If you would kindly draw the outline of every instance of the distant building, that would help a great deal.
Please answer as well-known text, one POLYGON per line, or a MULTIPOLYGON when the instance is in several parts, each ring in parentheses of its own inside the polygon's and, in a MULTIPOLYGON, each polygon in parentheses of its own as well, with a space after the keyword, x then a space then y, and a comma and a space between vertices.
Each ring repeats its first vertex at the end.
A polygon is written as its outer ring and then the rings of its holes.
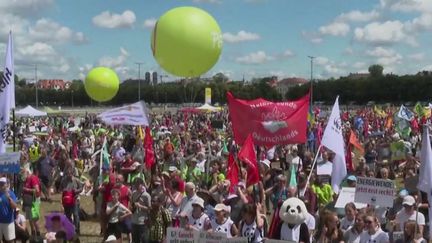
POLYGON ((71 84, 71 82, 62 80, 60 79, 42 79, 44 80, 39 80, 37 85, 39 89, 43 89, 48 90, 52 89, 57 90, 66 90, 70 88, 71 84))
POLYGON ((145 84, 147 84, 147 85, 151 83, 151 73, 150 72, 146 72, 145 75, 145 84))
POLYGON ((302 85, 310 82, 306 79, 293 77, 292 78, 288 78, 284 79, 281 80, 276 83, 276 88, 278 92, 282 95, 285 95, 288 91, 290 88, 302 85))
POLYGON ((152 75, 152 79, 153 85, 156 85, 158 82, 158 76, 157 72, 153 72, 152 75))
POLYGON ((351 73, 346 77, 349 79, 356 80, 360 79, 364 79, 369 78, 370 74, 368 73, 351 73))

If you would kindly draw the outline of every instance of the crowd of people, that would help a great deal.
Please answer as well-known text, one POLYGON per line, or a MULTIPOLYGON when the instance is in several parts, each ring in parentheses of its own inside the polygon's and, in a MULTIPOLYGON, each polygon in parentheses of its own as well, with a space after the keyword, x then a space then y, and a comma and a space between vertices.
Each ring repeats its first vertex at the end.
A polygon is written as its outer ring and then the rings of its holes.
POLYGON ((347 203, 344 208, 334 208, 339 195, 332 190, 330 173, 317 173, 317 169, 332 162, 334 153, 324 148, 317 151, 329 115, 326 109, 315 110, 315 119, 308 124, 308 141, 304 144, 278 145, 270 148, 257 146, 257 153, 260 182, 254 185, 247 185, 248 169, 241 161, 235 161, 239 164, 238 182, 234 185, 227 175, 229 156, 239 149, 233 139, 228 111, 205 113, 167 112, 151 114, 151 130, 154 141, 153 146, 156 164, 149 169, 144 163, 143 132, 141 127, 125 126, 108 126, 100 122, 95 115, 46 117, 42 118, 21 118, 13 131, 10 127, 9 138, 15 133, 20 157, 21 172, 17 175, 3 174, 0 179, 0 237, 6 242, 20 241, 79 242, 81 230, 80 222, 87 213, 99 218, 101 242, 163 242, 166 238, 167 227, 174 227, 201 231, 220 232, 229 237, 246 237, 250 243, 258 243, 279 235, 275 228, 278 208, 287 198, 298 197, 305 203, 308 213, 306 221, 308 237, 301 240, 305 242, 425 242, 428 237, 428 204, 426 196, 406 184, 418 174, 421 137, 420 126, 411 126, 408 135, 400 132, 393 118, 394 109, 390 108, 379 115, 373 108, 351 108, 343 112, 342 119, 348 145, 349 135, 352 130, 364 148, 364 152, 348 154, 352 161, 346 178, 341 185, 345 187, 355 187, 357 177, 369 177, 395 180, 397 187, 393 207, 389 208, 372 205, 360 208, 354 203, 347 203), (63 212, 50 218, 50 227, 41 224, 40 204, 50 204, 55 194, 60 195, 63 212), (82 197, 93 198, 94 212, 86 212, 79 206, 82 197), (103 144, 106 139, 109 156, 109 167, 101 166, 100 158, 103 154, 103 144), (403 144, 403 149, 395 150, 393 144, 403 144), (318 152, 317 165, 312 169, 313 160, 318 152), (69 232, 68 223, 72 224, 73 232, 69 232))

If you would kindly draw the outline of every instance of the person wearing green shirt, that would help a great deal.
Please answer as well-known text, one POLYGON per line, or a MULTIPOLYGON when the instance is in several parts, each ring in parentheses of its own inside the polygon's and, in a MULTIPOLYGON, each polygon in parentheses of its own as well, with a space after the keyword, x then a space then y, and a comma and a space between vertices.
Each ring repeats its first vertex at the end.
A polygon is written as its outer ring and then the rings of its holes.
POLYGON ((314 184, 311 186, 313 191, 317 195, 318 203, 319 206, 324 206, 329 203, 333 201, 333 191, 331 185, 327 183, 323 183, 319 182, 318 184, 314 184))

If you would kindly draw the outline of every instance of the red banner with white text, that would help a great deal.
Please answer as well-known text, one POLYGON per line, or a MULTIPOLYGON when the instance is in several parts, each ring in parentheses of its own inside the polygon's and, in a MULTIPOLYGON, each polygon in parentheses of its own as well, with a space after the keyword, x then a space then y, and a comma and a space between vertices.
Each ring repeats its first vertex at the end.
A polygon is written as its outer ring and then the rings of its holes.
POLYGON ((286 144, 305 143, 307 138, 306 134, 307 126, 307 117, 310 97, 309 93, 305 96, 295 101, 277 102, 268 101, 261 98, 253 100, 244 100, 235 98, 229 91, 227 95, 230 119, 232 123, 235 142, 241 145, 249 134, 252 135, 255 145, 266 146, 271 146, 279 144, 286 144))

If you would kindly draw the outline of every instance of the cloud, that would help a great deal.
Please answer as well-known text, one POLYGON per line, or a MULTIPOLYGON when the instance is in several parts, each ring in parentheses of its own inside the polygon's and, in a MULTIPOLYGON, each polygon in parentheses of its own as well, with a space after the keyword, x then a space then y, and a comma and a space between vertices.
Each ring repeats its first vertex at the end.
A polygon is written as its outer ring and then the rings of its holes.
POLYGON ((294 53, 290 50, 288 49, 284 51, 282 55, 284 57, 290 57, 294 56, 294 53))
POLYGON ((272 56, 267 55, 264 51, 258 51, 249 54, 245 56, 236 58, 236 62, 244 64, 262 64, 273 60, 276 59, 272 56))
POLYGON ((380 0, 381 7, 384 9, 388 9, 393 11, 409 13, 410 12, 432 12, 432 1, 430 0, 380 0))
POLYGON ((151 29, 153 29, 157 21, 157 19, 155 18, 149 18, 151 19, 146 19, 143 24, 144 28, 151 29))
POLYGON ((347 13, 343 13, 336 18, 336 21, 340 21, 359 22, 369 22, 378 18, 379 18, 380 15, 378 11, 374 10, 373 10, 369 12, 362 12, 358 10, 354 10, 347 13))
POLYGON ((407 34, 403 23, 397 20, 394 21, 387 21, 382 23, 378 22, 373 22, 368 24, 362 28, 356 28, 354 32, 354 39, 360 42, 364 42, 375 45, 389 45, 398 43, 403 42, 414 46, 418 44, 412 36, 407 34))
POLYGON ((221 3, 221 0, 191 0, 195 3, 206 3, 217 4, 221 3))
POLYGON ((341 22, 334 22, 330 24, 325 26, 321 26, 319 29, 319 32, 323 35, 341 36, 345 36, 349 33, 350 29, 350 27, 348 24, 341 22))
POLYGON ((38 41, 53 43, 63 42, 67 42, 82 43, 86 41, 86 38, 82 32, 75 32, 69 28, 61 25, 60 24, 49 19, 42 18, 37 21, 34 26, 29 28, 29 34, 32 39, 38 41))
POLYGON ((106 66, 112 68, 118 68, 124 65, 129 55, 129 54, 122 46, 120 49, 120 55, 116 57, 105 56, 100 58, 98 62, 98 65, 102 66, 106 66))
POLYGON ((377 47, 373 49, 366 51, 366 55, 377 58, 377 62, 382 65, 387 66, 396 64, 400 64, 402 60, 402 56, 398 53, 392 49, 388 49, 381 47, 377 47))
POLYGON ((318 33, 312 32, 302 31, 301 34, 303 37, 304 38, 311 42, 315 44, 319 44, 323 42, 322 36, 318 33))
POLYGON ((226 42, 231 43, 235 43, 251 41, 259 40, 261 38, 259 34, 249 32, 242 30, 235 34, 233 34, 228 32, 223 34, 223 40, 226 42))
POLYGON ((408 58, 415 61, 421 61, 425 59, 425 54, 423 53, 417 53, 409 55, 408 54, 408 58))
POLYGON ((0 12, 3 13, 9 13, 24 16, 32 15, 36 15, 42 11, 48 8, 53 6, 55 0, 4 0, 0 1, 0 12))
POLYGON ((130 10, 126 10, 121 14, 112 13, 109 11, 105 11, 96 16, 94 16, 92 20, 93 24, 99 27, 104 28, 108 28, 112 29, 117 28, 128 28, 132 27, 136 20, 136 17, 134 13, 130 10))

